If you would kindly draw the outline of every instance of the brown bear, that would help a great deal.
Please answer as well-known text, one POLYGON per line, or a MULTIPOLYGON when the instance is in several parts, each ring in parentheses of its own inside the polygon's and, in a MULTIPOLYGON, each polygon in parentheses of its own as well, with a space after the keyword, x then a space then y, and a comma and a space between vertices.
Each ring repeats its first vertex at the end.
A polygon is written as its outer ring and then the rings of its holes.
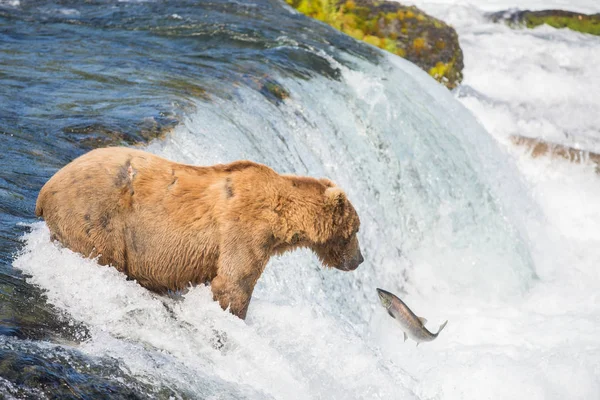
POLYGON ((342 190, 328 180, 279 174, 267 166, 249 161, 203 167, 175 163, 144 151, 118 147, 93 150, 76 159, 57 172, 41 189, 36 205, 36 215, 44 218, 54 240, 85 256, 97 257, 100 264, 113 266, 148 289, 160 293, 185 289, 190 284, 210 283, 215 300, 240 318, 244 319, 256 283, 271 256, 301 247, 312 248, 323 264, 345 271, 355 270, 363 260, 357 237, 360 222, 357 213, 342 190))

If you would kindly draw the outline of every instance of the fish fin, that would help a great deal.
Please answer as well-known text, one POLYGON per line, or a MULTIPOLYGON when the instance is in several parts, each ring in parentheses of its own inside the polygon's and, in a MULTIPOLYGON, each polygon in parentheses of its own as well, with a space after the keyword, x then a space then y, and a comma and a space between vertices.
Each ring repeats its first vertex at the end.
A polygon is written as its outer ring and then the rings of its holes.
POLYGON ((404 340, 405 343, 406 341, 408 337, 409 336, 405 333, 407 332, 403 332, 404 340))
POLYGON ((437 336, 445 327, 448 322, 449 321, 446 321, 441 325, 440 326, 437 333, 435 335, 437 336))
POLYGON ((387 313, 393 318, 395 319, 395 317, 389 308, 388 310, 387 308, 387 313))
POLYGON ((418 318, 424 326, 427 322, 429 321, 426 318, 422 317, 418 317, 418 318))
POLYGON ((416 342, 416 347, 418 347, 420 343, 421 342, 416 342))

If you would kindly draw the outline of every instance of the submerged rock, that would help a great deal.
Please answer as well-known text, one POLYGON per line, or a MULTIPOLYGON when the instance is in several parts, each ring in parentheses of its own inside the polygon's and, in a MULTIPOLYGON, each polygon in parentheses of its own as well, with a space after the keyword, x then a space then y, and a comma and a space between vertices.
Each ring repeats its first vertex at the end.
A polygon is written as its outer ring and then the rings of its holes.
POLYGON ((497 12, 488 15, 493 22, 504 22, 513 27, 524 26, 528 28, 533 28, 545 24, 558 29, 563 28, 568 28, 575 31, 595 35, 600 35, 600 14, 596 14, 590 15, 560 10, 544 10, 540 11, 518 10, 509 10, 505 11, 497 12))
POLYGON ((463 57, 456 31, 444 22, 430 16, 413 6, 406 6, 390 1, 358 0, 337 1, 329 0, 286 0, 286 2, 304 14, 324 22, 353 37, 405 58, 417 65, 450 89, 456 86, 462 81, 463 57))
POLYGON ((595 153, 555 143, 548 142, 538 138, 532 138, 520 136, 511 136, 510 139, 512 143, 520 147, 525 147, 529 151, 532 158, 547 156, 551 158, 561 158, 574 163, 583 163, 590 162, 596 165, 596 173, 600 174, 600 154, 595 153))
POLYGON ((191 395, 179 392, 155 382, 150 382, 145 378, 132 376, 123 363, 118 360, 107 357, 102 358, 90 357, 80 353, 76 349, 48 344, 39 346, 36 342, 12 341, 0 337, 0 398, 35 399, 114 399, 118 400, 151 399, 192 399, 191 395))
POLYGON ((68 126, 63 128, 63 132, 67 139, 75 142, 85 149, 91 149, 112 146, 143 145, 155 139, 164 138, 177 125, 178 121, 173 115, 166 115, 160 118, 149 117, 142 120, 128 131, 122 130, 101 124, 80 125, 68 126))

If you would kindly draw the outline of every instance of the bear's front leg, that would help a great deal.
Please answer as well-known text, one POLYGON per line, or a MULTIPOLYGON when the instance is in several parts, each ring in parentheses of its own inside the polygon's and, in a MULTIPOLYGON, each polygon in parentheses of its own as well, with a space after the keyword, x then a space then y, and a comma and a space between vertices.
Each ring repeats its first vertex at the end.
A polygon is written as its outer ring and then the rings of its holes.
POLYGON ((242 285, 228 277, 218 275, 211 281, 211 287, 213 294, 215 300, 219 302, 220 306, 225 310, 229 308, 230 312, 240 318, 245 319, 247 311, 250 301, 253 289, 243 284, 242 285))
POLYGON ((252 246, 252 243, 246 243, 242 240, 235 240, 235 235, 226 235, 227 242, 221 244, 221 250, 218 262, 217 276, 211 281, 211 287, 215 301, 216 299, 224 310, 229 308, 230 312, 242 319, 245 319, 247 311, 255 285, 268 261, 268 257, 255 249, 261 246, 252 246))

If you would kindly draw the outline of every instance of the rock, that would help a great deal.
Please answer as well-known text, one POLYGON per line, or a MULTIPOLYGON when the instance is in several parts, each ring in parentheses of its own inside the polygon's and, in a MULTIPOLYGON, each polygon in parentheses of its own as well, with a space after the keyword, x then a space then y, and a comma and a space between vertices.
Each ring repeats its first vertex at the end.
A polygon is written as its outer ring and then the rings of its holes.
POLYGON ((576 163, 580 163, 591 162, 596 165, 596 173, 600 174, 600 154, 595 153, 559 144, 549 142, 539 139, 520 136, 511 136, 510 139, 512 143, 520 147, 524 147, 528 149, 532 158, 547 156, 551 158, 561 158, 576 163))
POLYGON ((304 14, 324 22, 353 37, 405 58, 417 65, 449 88, 455 88, 462 80, 463 58, 456 31, 445 23, 426 14, 414 6, 404 6, 396 2, 388 1, 360 0, 335 1, 325 0, 286 0, 286 2, 304 14))
POLYGON ((489 18, 494 22, 504 22, 513 27, 524 26, 528 28, 533 28, 541 25, 546 24, 555 28, 568 28, 575 31, 595 35, 600 35, 600 14, 596 14, 590 15, 560 10, 552 10, 532 11, 526 10, 522 11, 516 10, 508 10, 489 14, 489 18))
POLYGON ((63 132, 68 139, 77 143, 85 149, 91 149, 112 146, 137 145, 144 145, 157 138, 164 138, 177 125, 178 121, 175 116, 166 114, 158 117, 149 117, 142 120, 128 132, 113 128, 99 123, 87 125, 76 125, 63 128, 63 132))

